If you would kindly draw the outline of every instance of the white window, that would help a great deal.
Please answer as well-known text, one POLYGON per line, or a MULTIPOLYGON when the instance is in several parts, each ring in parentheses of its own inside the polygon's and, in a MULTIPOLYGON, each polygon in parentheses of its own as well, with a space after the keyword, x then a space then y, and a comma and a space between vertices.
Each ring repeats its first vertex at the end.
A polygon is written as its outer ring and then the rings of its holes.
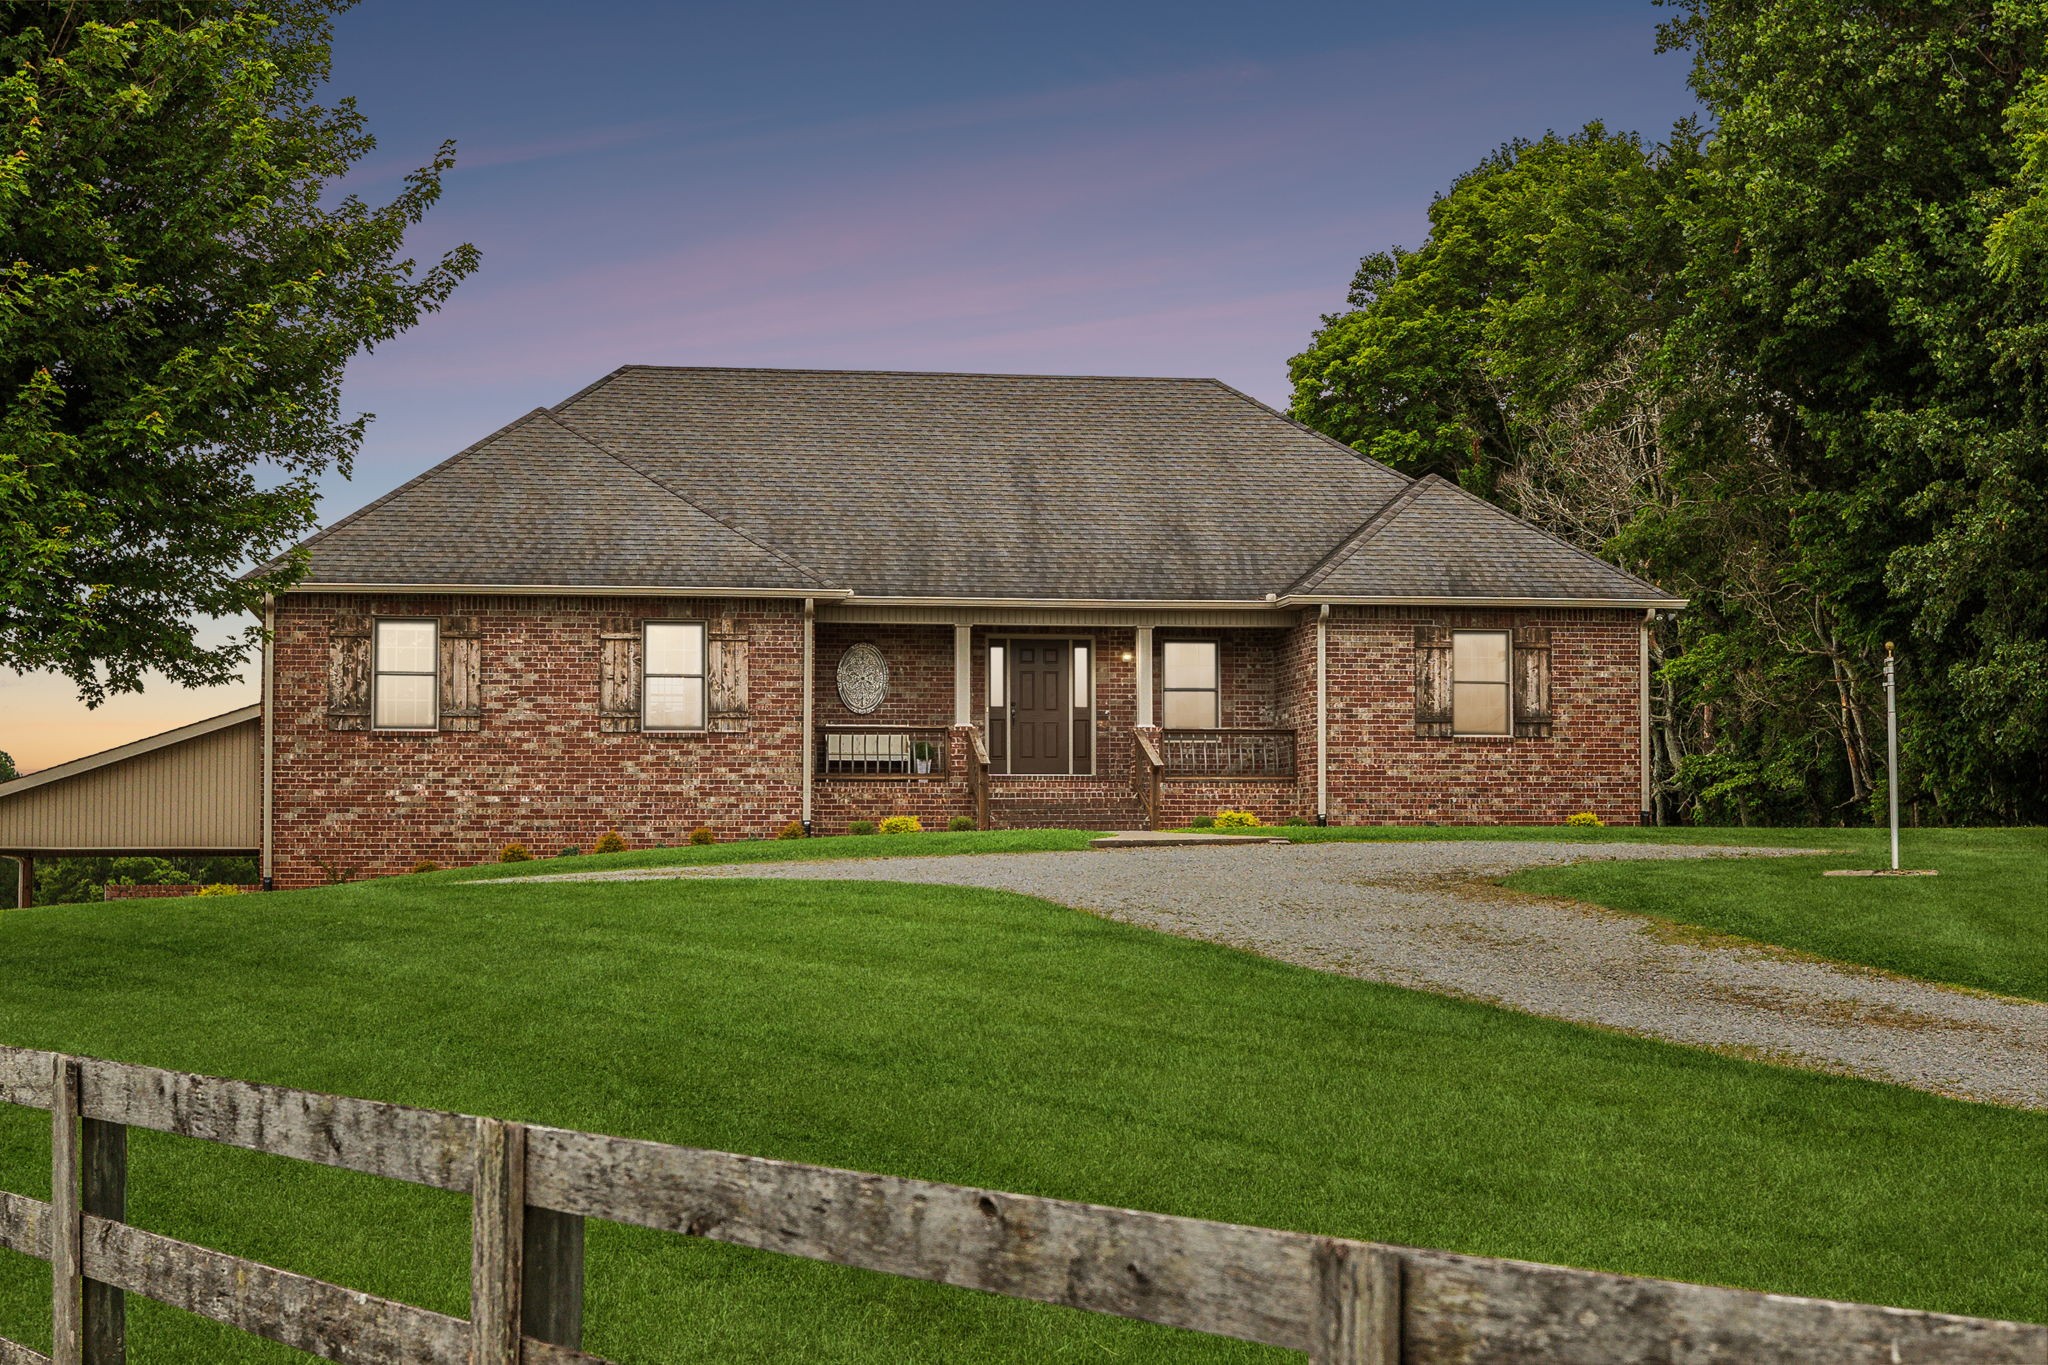
POLYGON ((378 620, 375 625, 373 675, 373 724, 376 729, 401 730, 430 730, 438 728, 437 622, 430 620, 378 620))
POLYGON ((1457 631, 1453 633, 1453 732, 1458 735, 1506 735, 1510 733, 1509 665, 1509 633, 1502 631, 1457 631))
POLYGON ((988 648, 988 682, 989 704, 992 709, 1006 706, 1006 650, 1004 645, 991 643, 988 648))
POLYGON ((706 629, 703 623, 648 622, 644 626, 643 731, 699 730, 705 727, 705 675, 706 629))
POLYGON ((1076 643, 1072 651, 1073 673, 1073 705, 1076 710, 1086 710, 1090 704, 1092 692, 1092 679, 1090 665, 1090 651, 1088 645, 1076 643))
POLYGON ((1214 641, 1168 641, 1163 644, 1163 722, 1166 729, 1213 729, 1219 726, 1219 674, 1218 643, 1214 641))

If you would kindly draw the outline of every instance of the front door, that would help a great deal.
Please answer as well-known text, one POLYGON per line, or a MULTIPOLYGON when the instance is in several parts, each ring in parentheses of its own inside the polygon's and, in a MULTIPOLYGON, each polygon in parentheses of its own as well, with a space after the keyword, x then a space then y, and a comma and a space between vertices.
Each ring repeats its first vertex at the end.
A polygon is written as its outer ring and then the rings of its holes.
POLYGON ((1019 639, 1010 641, 1011 772, 1030 774, 1068 773, 1071 720, 1069 676, 1070 648, 1068 641, 1019 639))

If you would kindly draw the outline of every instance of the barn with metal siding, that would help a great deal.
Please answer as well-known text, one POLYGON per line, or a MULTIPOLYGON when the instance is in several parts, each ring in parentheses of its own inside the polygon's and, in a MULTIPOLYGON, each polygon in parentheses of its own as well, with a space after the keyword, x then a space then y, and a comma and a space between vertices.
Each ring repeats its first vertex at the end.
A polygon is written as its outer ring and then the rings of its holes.
POLYGON ((0 784, 0 855, 19 861, 19 905, 28 904, 33 858, 75 856, 256 854, 261 848, 261 707, 250 706, 0 784))

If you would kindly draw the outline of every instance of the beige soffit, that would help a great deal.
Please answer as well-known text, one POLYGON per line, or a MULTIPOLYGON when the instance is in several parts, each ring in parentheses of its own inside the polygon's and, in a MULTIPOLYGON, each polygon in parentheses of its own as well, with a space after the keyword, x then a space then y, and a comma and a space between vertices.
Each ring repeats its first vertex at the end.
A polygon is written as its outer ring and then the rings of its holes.
POLYGON ((259 702, 227 713, 47 768, 0 784, 0 801, 53 782, 76 776, 163 748, 257 719, 263 710, 259 702))

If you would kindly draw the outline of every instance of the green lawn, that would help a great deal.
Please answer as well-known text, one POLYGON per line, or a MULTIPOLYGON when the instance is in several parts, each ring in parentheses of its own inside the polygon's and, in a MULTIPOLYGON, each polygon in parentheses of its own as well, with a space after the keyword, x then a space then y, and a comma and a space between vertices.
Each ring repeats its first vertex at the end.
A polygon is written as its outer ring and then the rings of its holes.
POLYGON ((1591 863, 1526 871, 1507 879, 1517 889, 1573 898, 1905 974, 2048 1001, 2048 829, 1904 830, 1901 864, 1939 869, 1932 878, 1833 878, 1820 875, 1825 868, 1885 866, 1888 859, 1885 831, 1767 831, 1771 844, 1850 849, 1849 853, 1819 857, 1687 862, 1591 863))
MULTIPOLYGON (((1300 969, 994 892, 886 885, 747 881, 476 885, 449 872, 267 897, 55 907, 0 917, 0 1040, 546 1123, 1174 1212, 1630 1271, 1998 1316, 2048 1318, 2039 1218, 2048 1201, 2048 1118, 1690 1051, 1300 969)), ((591 1234, 589 1346, 621 1361, 1283 1360, 1276 1352, 631 1229, 598 1225, 591 1234)), ((448 1312, 465 1310, 466 1199, 153 1134, 135 1135, 131 1211, 141 1225, 448 1312)), ((154 1305, 132 1307, 131 1360, 148 1362, 303 1359, 154 1305)), ((0 1252, 0 1335, 47 1344, 47 1268, 0 1252)), ((46 1194, 47 1118, 0 1109, 0 1185, 46 1194)), ((728 846, 684 857, 774 857, 768 846, 728 846)), ((779 850, 815 857, 825 840, 779 850)))

